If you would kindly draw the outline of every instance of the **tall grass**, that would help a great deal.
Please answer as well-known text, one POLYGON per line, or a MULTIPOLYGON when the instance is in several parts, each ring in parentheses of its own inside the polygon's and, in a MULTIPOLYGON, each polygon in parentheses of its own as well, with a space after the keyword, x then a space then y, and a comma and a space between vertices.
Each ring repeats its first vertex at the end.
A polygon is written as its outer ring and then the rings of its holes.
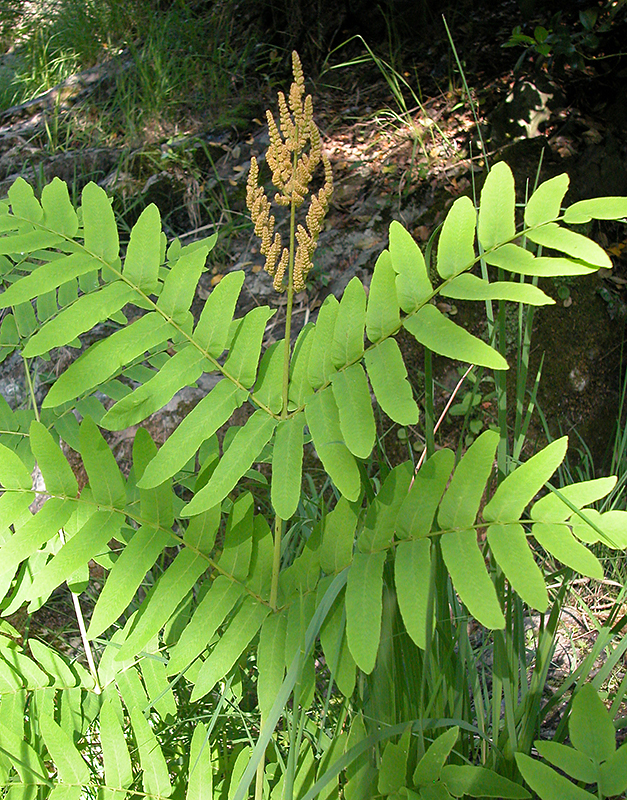
MULTIPOLYGON (((253 74, 252 61, 255 39, 250 30, 245 30, 232 2, 204 6, 198 9, 184 2, 176 2, 161 11, 157 2, 125 2, 121 0, 59 0, 25 9, 19 17, 5 46, 11 51, 0 73, 0 108, 27 101, 54 87, 72 75, 112 57, 118 60, 118 69, 112 71, 114 85, 98 96, 88 97, 94 133, 122 136, 133 141, 141 141, 150 125, 200 118, 214 126, 226 127, 240 121, 242 116, 233 97, 253 74)), ((7 19, 12 10, 0 8, 0 19, 7 19)))

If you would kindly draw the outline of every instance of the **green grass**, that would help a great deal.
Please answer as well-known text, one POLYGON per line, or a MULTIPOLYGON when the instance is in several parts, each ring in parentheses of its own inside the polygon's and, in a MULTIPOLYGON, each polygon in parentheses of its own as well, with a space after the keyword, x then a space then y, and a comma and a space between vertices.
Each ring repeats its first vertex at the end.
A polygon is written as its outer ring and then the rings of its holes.
POLYGON ((0 5, 0 26, 3 22, 5 48, 11 52, 0 69, 0 109, 35 98, 73 75, 108 59, 118 59, 112 86, 88 99, 88 111, 92 116, 92 134, 96 139, 121 137, 130 142, 142 142, 167 125, 171 127, 200 120, 215 128, 241 124, 246 116, 246 108, 233 101, 234 95, 246 95, 245 85, 259 65, 255 38, 241 23, 233 12, 233 2, 198 9, 183 2, 175 2, 165 11, 159 10, 157 2, 124 2, 120 0, 62 0, 51 7, 43 3, 18 16, 10 5, 0 5))

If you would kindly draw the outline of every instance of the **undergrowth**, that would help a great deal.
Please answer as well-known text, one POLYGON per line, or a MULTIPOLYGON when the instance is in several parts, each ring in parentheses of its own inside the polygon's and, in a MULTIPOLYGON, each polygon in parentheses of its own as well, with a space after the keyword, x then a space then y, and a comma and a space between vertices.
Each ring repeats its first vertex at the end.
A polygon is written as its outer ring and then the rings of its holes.
MULTIPOLYGON (((2 109, 36 98, 75 75, 98 65, 103 78, 97 91, 88 93, 74 113, 74 127, 85 127, 96 144, 121 136, 135 145, 146 140, 147 133, 186 124, 200 117, 218 129, 249 122, 252 108, 253 86, 264 52, 234 10, 234 3, 198 5, 176 2, 163 10, 158 3, 80 0, 40 1, 18 11, 9 3, 0 6, 7 53, 0 76, 0 105, 2 109), (233 95, 243 98, 234 104, 233 95), (249 87, 248 96, 242 89, 249 87)), ((61 90, 61 100, 72 95, 61 90)))

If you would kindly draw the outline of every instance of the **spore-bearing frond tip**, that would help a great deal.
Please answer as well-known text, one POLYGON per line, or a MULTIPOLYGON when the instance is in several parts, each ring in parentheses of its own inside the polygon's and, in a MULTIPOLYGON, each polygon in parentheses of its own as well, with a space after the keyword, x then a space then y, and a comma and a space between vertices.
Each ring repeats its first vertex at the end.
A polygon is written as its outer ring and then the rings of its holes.
MULTIPOLYGON (((294 79, 287 98, 282 92, 278 92, 279 125, 270 111, 266 111, 270 142, 266 156, 272 175, 272 182, 277 190, 273 198, 277 205, 297 209, 304 203, 315 171, 321 162, 324 169, 324 184, 317 194, 312 194, 304 225, 299 225, 295 233, 295 241, 290 242, 290 249, 295 247, 292 275, 288 275, 296 292, 304 288, 306 276, 312 266, 312 258, 333 191, 333 184, 330 162, 323 153, 320 133, 313 119, 313 102, 310 94, 305 96, 304 75, 298 54, 294 51, 292 57, 294 79)), ((253 156, 247 186, 247 202, 256 233, 261 239, 261 253, 266 256, 265 270, 274 277, 273 285, 276 291, 285 291, 284 277, 289 265, 289 248, 281 248, 281 236, 274 232, 275 218, 270 212, 271 205, 263 188, 258 185, 259 169, 257 161, 253 156)))

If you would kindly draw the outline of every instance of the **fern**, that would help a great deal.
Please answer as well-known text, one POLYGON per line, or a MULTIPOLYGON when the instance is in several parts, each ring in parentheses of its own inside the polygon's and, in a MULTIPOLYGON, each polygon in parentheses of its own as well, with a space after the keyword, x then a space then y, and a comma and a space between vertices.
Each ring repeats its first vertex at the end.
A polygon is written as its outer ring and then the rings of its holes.
MULTIPOLYGON (((0 779, 11 795, 80 797, 84 787, 98 787, 110 798, 138 792, 161 798, 186 791, 189 799, 224 795, 225 776, 215 771, 210 729, 197 721, 184 769, 167 762, 165 724, 178 716, 174 685, 184 686, 193 705, 231 681, 243 655, 256 646, 262 733, 246 767, 244 755, 228 797, 243 798, 291 693, 304 710, 311 704, 315 683, 314 645, 318 637, 338 691, 350 699, 358 672, 371 674, 380 652, 386 565, 390 566, 404 630, 423 652, 436 626, 432 574, 441 558, 458 598, 479 623, 492 631, 505 628, 503 600, 494 572, 531 608, 544 613, 550 601, 529 537, 564 565, 593 578, 603 577, 601 565, 588 546, 598 541, 620 550, 627 546, 624 512, 599 513, 586 507, 611 492, 613 479, 590 481, 535 499, 563 461, 568 441, 554 442, 508 474, 492 492, 498 434, 489 430, 480 435, 457 464, 449 449, 431 454, 416 472, 408 462, 391 471, 372 500, 365 497, 363 462, 371 456, 377 437, 370 390, 383 411, 402 426, 417 423, 419 412, 395 336, 404 328, 429 352, 496 370, 508 369, 502 353, 447 318, 431 301, 441 297, 479 301, 504 300, 536 306, 554 302, 527 277, 584 275, 611 264, 604 250, 566 225, 627 215, 626 198, 597 198, 560 211, 569 180, 563 175, 541 184, 527 202, 522 230, 516 227, 514 180, 508 165, 499 162, 487 176, 477 211, 466 197, 454 202, 441 229, 436 260, 439 283, 434 287, 422 254, 410 235, 397 221, 390 226, 389 248, 377 259, 369 291, 354 277, 339 301, 330 296, 291 349, 290 334, 264 351, 264 331, 275 311, 264 305, 234 317, 245 275, 231 272, 210 294, 197 322, 189 310, 215 237, 184 247, 176 240, 168 246, 155 205, 142 212, 121 255, 116 220, 105 192, 93 183, 84 188, 80 208, 72 207, 66 186, 56 178, 37 199, 28 183, 18 178, 0 209, 0 249, 5 287, 0 307, 8 310, 0 330, 3 357, 15 350, 27 361, 61 347, 86 347, 51 386, 40 408, 16 411, 0 403, 0 548, 2 609, 6 616, 25 604, 33 612, 65 581, 79 595, 93 558, 107 573, 85 636, 91 643, 110 633, 93 675, 35 640, 24 653, 11 630, 0 638, 0 779), (131 473, 124 478, 102 433, 137 426, 208 372, 221 378, 159 450, 141 426, 134 437, 131 473), (301 500, 304 449, 313 445, 339 496, 336 504, 293 558, 282 555, 284 523, 292 518, 301 500), (249 492, 233 493, 253 463, 272 453, 271 501, 274 519, 266 520, 249 492), (244 402, 254 411, 220 456, 216 451, 216 432, 244 402), (89 484, 80 490, 59 441, 80 452, 89 484), (480 262, 522 278, 490 282, 470 272, 480 262), (103 323, 114 332, 86 346, 95 327, 103 323), (46 489, 35 493, 30 475, 37 463, 46 489), (156 581, 150 577, 158 560, 166 566, 156 581), (96 749, 88 764, 81 753, 86 745, 96 749), (150 591, 138 593, 149 576, 150 591)), ((270 777, 273 798, 283 790, 313 798, 314 787, 330 786, 343 769, 356 797, 367 796, 375 781, 366 757, 375 743, 356 719, 347 738, 318 742, 316 757, 301 729, 281 780, 270 777)), ((392 797, 403 786, 411 796, 424 796, 425 776, 406 777, 408 738, 386 744, 378 780, 378 793, 392 797)), ((435 774, 457 797, 466 778, 444 768, 435 774)), ((288 303, 295 289, 293 237, 287 255, 288 303)), ((308 232, 307 254, 315 244, 315 220, 308 232)))

